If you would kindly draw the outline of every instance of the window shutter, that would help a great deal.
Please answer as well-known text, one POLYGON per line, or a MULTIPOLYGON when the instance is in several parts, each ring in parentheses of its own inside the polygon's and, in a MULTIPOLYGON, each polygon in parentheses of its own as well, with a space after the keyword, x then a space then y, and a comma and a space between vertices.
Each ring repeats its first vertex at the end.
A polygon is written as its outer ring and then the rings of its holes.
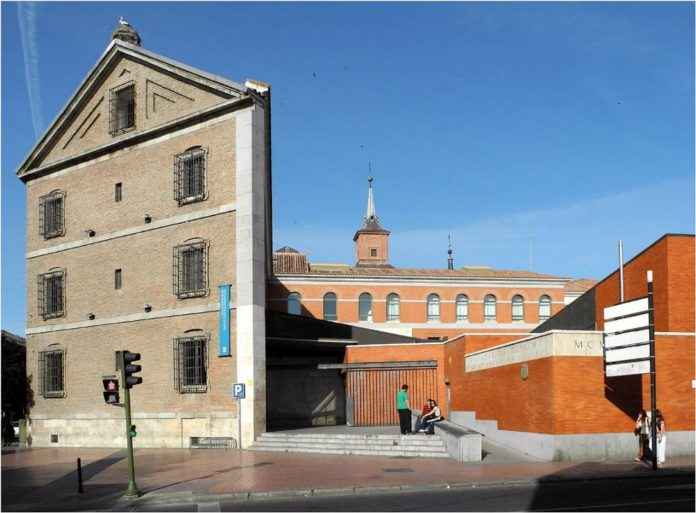
POLYGON ((174 198, 181 206, 183 197, 182 190, 182 179, 183 165, 181 155, 174 156, 174 198))
POLYGON ((37 279, 37 299, 38 315, 45 320, 46 316, 45 299, 45 289, 46 281, 44 275, 39 275, 37 279))
POLYGON ((180 267, 179 258, 180 254, 179 247, 175 247, 173 250, 173 269, 172 273, 173 289, 173 293, 177 296, 179 296, 180 290, 180 283, 181 279, 180 272, 180 267))
POLYGON ((46 397, 46 375, 45 356, 45 352, 38 352, 38 370, 40 381, 40 392, 42 397, 46 397))
POLYGON ((42 196, 39 200, 39 230, 41 237, 45 237, 46 233, 45 224, 45 219, 46 197, 42 196))
POLYGON ((180 362, 181 358, 180 349, 180 341, 176 337, 173 341, 173 382, 174 388, 177 392, 181 393, 180 362))
POLYGON ((62 195, 53 199, 54 223, 53 232, 59 235, 62 235, 64 231, 63 228, 64 224, 63 207, 63 197, 62 195))

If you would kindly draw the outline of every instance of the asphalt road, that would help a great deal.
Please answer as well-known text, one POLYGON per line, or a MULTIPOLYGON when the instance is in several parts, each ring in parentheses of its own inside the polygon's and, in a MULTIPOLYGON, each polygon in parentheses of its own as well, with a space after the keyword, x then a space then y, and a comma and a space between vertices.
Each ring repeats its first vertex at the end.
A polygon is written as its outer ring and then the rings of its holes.
POLYGON ((669 477, 599 480, 580 482, 559 482, 544 484, 467 488, 421 492, 381 493, 318 497, 301 497, 286 499, 259 499, 241 502, 203 501, 192 504, 140 504, 130 511, 336 511, 694 511, 695 502, 694 489, 694 475, 669 477))

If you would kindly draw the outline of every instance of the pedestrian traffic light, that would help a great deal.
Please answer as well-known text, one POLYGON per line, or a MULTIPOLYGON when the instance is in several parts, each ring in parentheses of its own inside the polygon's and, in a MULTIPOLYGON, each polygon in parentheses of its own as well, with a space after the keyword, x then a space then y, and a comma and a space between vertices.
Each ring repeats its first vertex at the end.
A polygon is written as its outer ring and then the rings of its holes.
POLYGON ((129 389, 138 384, 142 384, 142 377, 133 375, 136 373, 141 371, 142 367, 136 364, 132 364, 132 362, 140 360, 141 356, 140 353, 134 353, 124 350, 123 353, 123 360, 125 381, 124 386, 129 389))
POLYGON ((114 378, 103 378, 103 385, 104 389, 103 393, 105 404, 119 404, 119 384, 118 379, 114 378))

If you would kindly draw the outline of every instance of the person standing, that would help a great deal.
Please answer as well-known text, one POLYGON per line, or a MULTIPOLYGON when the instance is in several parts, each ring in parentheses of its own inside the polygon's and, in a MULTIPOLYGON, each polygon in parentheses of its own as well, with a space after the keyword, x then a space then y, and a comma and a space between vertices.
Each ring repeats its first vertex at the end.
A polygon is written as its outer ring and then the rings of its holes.
POLYGON ((635 429, 634 433, 638 436, 639 446, 638 457, 634 458, 637 463, 643 460, 645 456, 645 450, 648 444, 650 429, 648 417, 645 410, 642 408, 636 420, 635 429))
POLYGON ((411 425, 411 414, 408 396, 408 385, 403 384, 396 395, 396 406, 399 416, 401 434, 408 434, 412 432, 411 425))
POLYGON ((656 412, 657 448, 657 461, 658 465, 662 465, 665 463, 666 443, 666 431, 665 420, 663 415, 659 409, 657 409, 656 412))

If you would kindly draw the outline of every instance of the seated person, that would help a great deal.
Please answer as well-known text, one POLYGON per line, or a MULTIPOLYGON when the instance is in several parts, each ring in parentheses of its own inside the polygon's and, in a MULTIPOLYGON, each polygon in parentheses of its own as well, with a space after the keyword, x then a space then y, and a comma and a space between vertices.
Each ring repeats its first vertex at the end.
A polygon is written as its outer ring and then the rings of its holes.
POLYGON ((445 419, 441 414, 440 408, 434 400, 432 400, 432 409, 427 419, 424 420, 425 427, 424 432, 431 435, 434 434, 434 424, 445 419))
POLYGON ((415 425, 416 427, 416 431, 418 431, 420 425, 422 420, 423 416, 427 415, 432 409, 431 403, 432 399, 427 399, 422 408, 420 415, 417 417, 415 425))
MULTIPOLYGON (((427 409, 427 413, 422 414, 417 423, 416 428, 416 432, 425 432, 428 425, 428 420, 432 419, 434 415, 434 411, 435 401, 431 399, 428 399, 427 404, 428 408, 427 409)), ((439 407, 438 409, 438 417, 439 415, 439 407)))

